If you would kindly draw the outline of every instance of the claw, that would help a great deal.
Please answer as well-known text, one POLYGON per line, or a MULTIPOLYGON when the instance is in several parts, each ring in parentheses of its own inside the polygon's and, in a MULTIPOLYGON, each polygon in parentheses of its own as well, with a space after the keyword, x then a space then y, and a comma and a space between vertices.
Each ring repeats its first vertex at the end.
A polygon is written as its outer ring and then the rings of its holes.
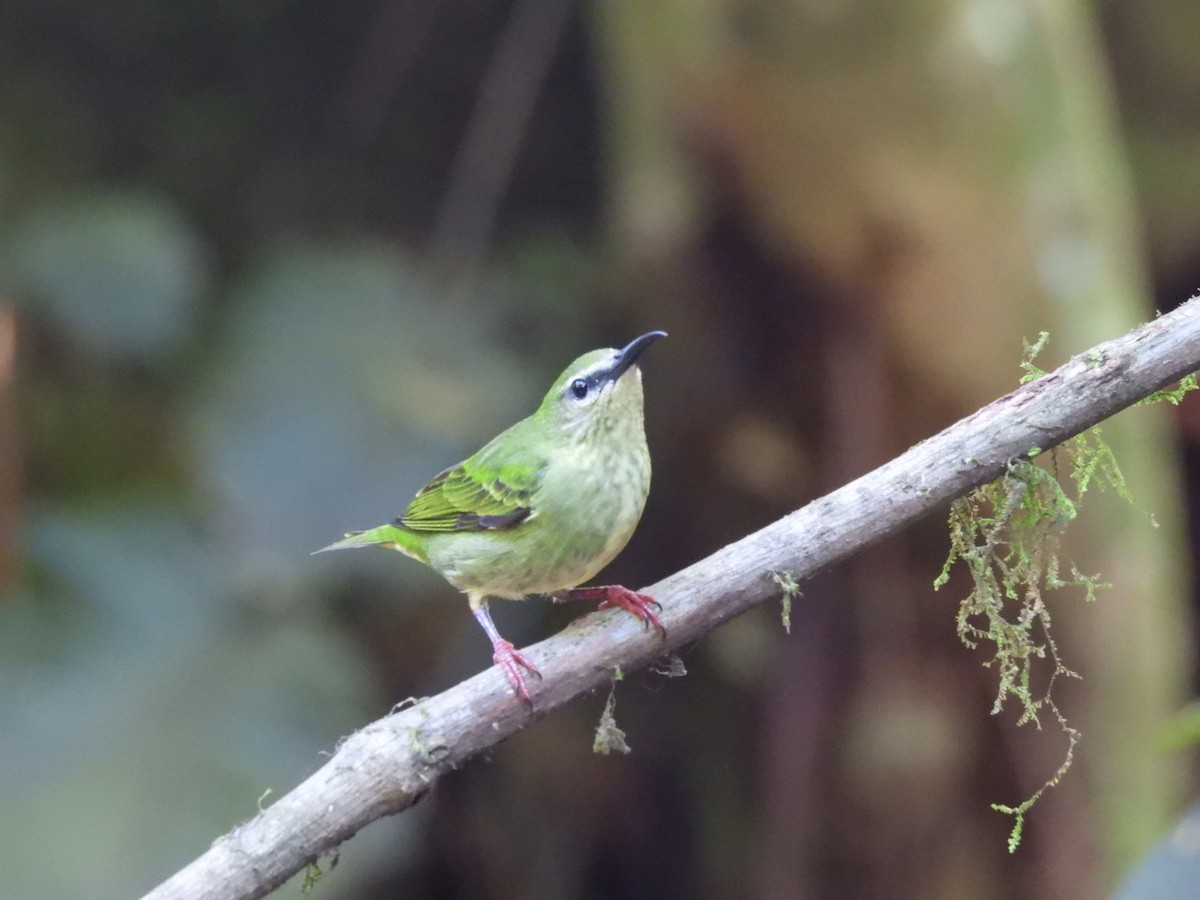
POLYGON ((654 626, 665 640, 667 636, 667 630, 655 612, 662 609, 661 604, 648 595, 634 591, 619 585, 569 589, 563 593, 570 599, 599 601, 598 609, 620 608, 630 612, 647 627, 654 626))
POLYGON ((540 680, 542 676, 538 669, 519 651, 515 649, 513 644, 505 640, 501 640, 493 645, 494 651, 493 662, 502 669, 515 693, 525 702, 531 703, 530 697, 524 677, 521 671, 522 667, 540 680))
POLYGON ((493 663, 501 668, 514 692, 518 697, 532 708, 532 702, 524 676, 521 671, 522 667, 540 680, 542 676, 536 667, 520 651, 516 650, 513 644, 500 636, 491 618, 486 603, 480 602, 473 610, 475 616, 487 634, 493 646, 493 663))

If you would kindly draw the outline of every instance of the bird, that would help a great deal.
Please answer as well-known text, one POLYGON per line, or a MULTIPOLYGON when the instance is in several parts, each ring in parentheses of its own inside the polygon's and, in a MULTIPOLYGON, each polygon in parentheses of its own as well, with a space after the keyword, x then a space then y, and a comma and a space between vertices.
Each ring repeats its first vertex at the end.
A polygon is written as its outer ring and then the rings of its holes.
POLYGON ((651 330, 618 349, 598 349, 579 356, 557 378, 534 413, 506 429, 465 460, 433 476, 393 522, 351 533, 317 552, 373 546, 389 547, 430 566, 466 596, 471 610, 492 644, 494 664, 503 671, 515 696, 531 704, 526 675, 542 678, 536 666, 497 631, 488 607, 489 599, 518 599, 543 593, 557 602, 576 599, 599 601, 599 608, 623 608, 666 638, 666 630, 656 612, 662 608, 652 597, 618 585, 581 587, 614 559, 629 541, 643 513, 650 485, 651 463, 644 428, 644 403, 640 361, 645 351, 667 333, 651 330))

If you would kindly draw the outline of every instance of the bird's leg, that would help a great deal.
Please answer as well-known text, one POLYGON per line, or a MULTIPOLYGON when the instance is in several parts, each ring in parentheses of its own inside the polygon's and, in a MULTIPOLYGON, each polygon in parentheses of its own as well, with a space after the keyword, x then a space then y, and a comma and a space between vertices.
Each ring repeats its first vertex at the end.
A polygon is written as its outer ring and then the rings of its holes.
POLYGON ((542 675, 533 664, 508 641, 501 637, 492 620, 486 602, 472 603, 473 613, 490 639, 494 651, 493 662, 503 670, 514 692, 524 701, 531 702, 525 680, 521 671, 521 667, 540 679, 542 675))
POLYGON ((648 595, 634 591, 619 585, 608 585, 564 590, 552 595, 557 600, 574 600, 599 601, 598 609, 621 608, 631 613, 648 627, 652 625, 659 631, 665 640, 668 632, 655 612, 661 609, 661 604, 648 595))

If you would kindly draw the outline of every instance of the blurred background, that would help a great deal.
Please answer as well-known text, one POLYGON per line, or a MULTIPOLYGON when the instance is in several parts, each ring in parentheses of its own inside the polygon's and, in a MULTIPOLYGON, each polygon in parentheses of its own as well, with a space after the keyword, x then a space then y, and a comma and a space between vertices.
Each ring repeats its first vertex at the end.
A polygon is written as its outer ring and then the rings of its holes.
MULTIPOLYGON (((560 0, 171 0, 7 0, 0 29, 0 864, 5 896, 121 898, 143 893, 319 766, 337 739, 408 697, 434 694, 489 665, 490 652, 463 599, 424 567, 384 551, 309 556, 343 532, 391 519, 425 480, 534 408, 551 379, 577 354, 660 327, 671 335, 646 356, 647 427, 656 476, 642 527, 605 579, 647 585, 873 467, 1016 385, 1023 339, 1051 332, 1044 369, 1182 302, 1200 285, 1200 7, 1191 0, 908 0, 674 0, 571 3, 560 0)), ((787 636, 775 608, 758 608, 682 651, 686 678, 637 672, 617 688, 616 717, 634 752, 605 758, 590 751, 604 696, 580 699, 444 781, 418 808, 354 837, 315 893, 326 898, 1104 897, 1163 838, 1192 797, 1192 753, 1172 744, 1168 724, 1196 691, 1192 532, 1200 494, 1200 415, 1195 400, 1176 410, 1135 408, 1104 425, 1137 503, 1089 493, 1066 553, 1113 584, 1093 606, 1067 592, 1055 598, 1060 650, 1083 679, 1058 685, 1058 703, 1084 736, 1069 776, 1034 808, 1019 852, 1005 852, 1009 820, 988 807, 1023 800, 1057 769, 1067 742, 1052 720, 1017 730, 1015 710, 990 717, 995 677, 953 634, 960 579, 936 594, 931 585, 948 548, 942 515, 805 584, 787 636)), ((519 645, 547 637, 581 609, 497 603, 498 626, 519 645)))

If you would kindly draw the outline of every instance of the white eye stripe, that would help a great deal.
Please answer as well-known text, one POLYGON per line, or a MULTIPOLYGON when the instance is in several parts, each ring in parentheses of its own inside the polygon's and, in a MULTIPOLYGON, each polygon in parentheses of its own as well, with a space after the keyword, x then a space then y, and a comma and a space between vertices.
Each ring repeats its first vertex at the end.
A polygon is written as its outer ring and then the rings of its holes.
POLYGON ((567 385, 566 394, 576 400, 583 400, 595 395, 604 384, 604 373, 598 373, 588 377, 581 377, 573 380, 567 385))
POLYGON ((611 362, 594 365, 583 371, 576 374, 567 384, 564 393, 569 397, 576 400, 582 400, 594 395, 605 382, 612 370, 611 362))

